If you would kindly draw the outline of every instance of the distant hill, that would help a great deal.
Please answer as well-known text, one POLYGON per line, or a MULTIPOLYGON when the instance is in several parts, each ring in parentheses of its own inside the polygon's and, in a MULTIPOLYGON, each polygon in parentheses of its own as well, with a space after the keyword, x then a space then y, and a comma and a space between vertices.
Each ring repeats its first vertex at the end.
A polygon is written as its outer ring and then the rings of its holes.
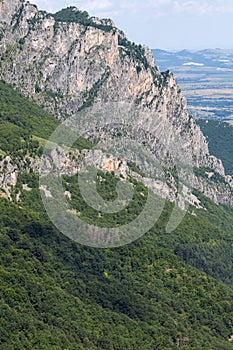
POLYGON ((207 67, 212 67, 226 69, 233 69, 233 50, 209 49, 199 51, 195 51, 185 50, 174 52, 157 49, 154 49, 153 52, 156 59, 158 65, 163 72, 168 69, 173 71, 177 67, 191 63, 195 66, 195 63, 200 64, 207 67))
POLYGON ((169 70, 173 72, 188 102, 188 109, 191 115, 197 118, 206 119, 228 120, 233 118, 233 50, 209 49, 198 51, 194 51, 184 50, 176 52, 172 52, 156 49, 158 50, 152 50, 158 65, 161 71, 169 70))

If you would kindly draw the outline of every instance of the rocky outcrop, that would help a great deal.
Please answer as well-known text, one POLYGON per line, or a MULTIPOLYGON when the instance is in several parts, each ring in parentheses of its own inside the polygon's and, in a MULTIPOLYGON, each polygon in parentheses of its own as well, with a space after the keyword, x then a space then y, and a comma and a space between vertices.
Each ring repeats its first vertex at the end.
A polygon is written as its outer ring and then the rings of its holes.
POLYGON ((18 173, 19 173, 19 169, 17 165, 13 164, 11 158, 8 156, 3 159, 5 160, 0 161, 0 197, 4 198, 11 199, 12 191, 15 187, 17 183, 18 173))
MULTIPOLYGON (((180 160, 189 163, 194 167, 203 167, 210 168, 224 177, 224 170, 221 161, 210 155, 207 142, 200 129, 187 111, 186 102, 172 74, 168 72, 161 73, 157 67, 151 52, 147 47, 133 44, 128 40, 123 32, 117 29, 111 20, 100 20, 96 18, 92 18, 72 7, 53 15, 37 9, 37 7, 24 0, 0 0, 0 78, 17 87, 26 95, 34 99, 59 118, 66 118, 85 108, 98 104, 111 103, 128 103, 147 113, 149 117, 138 121, 139 125, 143 125, 143 130, 148 133, 148 141, 150 149, 155 152, 160 161, 167 165, 171 145, 178 139, 177 150, 184 149, 187 156, 180 160)), ((115 168, 113 158, 100 165, 107 170, 115 168)), ((205 187, 193 177, 192 182, 196 187, 205 191, 205 187)), ((73 175, 72 165, 68 159, 64 166, 73 175)), ((137 140, 143 142, 145 135, 138 132, 137 140)), ((218 202, 223 198, 212 193, 211 197, 218 202)), ((226 182, 230 183, 231 179, 226 177, 226 182)))
MULTIPOLYGON (((69 8, 69 13, 63 12, 57 17, 38 10, 35 6, 23 0, 2 0, 0 4, 0 37, 1 63, 0 78, 15 86, 19 87, 26 95, 34 98, 59 117, 71 116, 81 108, 87 107, 97 102, 127 102, 136 104, 141 108, 151 110, 151 118, 157 119, 159 124, 154 132, 157 139, 161 139, 160 131, 166 125, 167 140, 171 139, 177 134, 183 134, 183 145, 192 155, 193 162, 197 167, 207 163, 215 167, 217 171, 223 173, 223 166, 214 159, 208 158, 208 145, 200 129, 188 114, 186 108, 186 102, 171 73, 161 73, 156 66, 152 53, 148 48, 131 43, 121 31, 117 29, 111 21, 103 21, 89 17, 83 21, 80 17, 80 12, 74 8, 69 8), (66 18, 70 13, 77 14, 77 21, 70 22, 66 18)), ((165 155, 166 151, 161 156, 165 155)))

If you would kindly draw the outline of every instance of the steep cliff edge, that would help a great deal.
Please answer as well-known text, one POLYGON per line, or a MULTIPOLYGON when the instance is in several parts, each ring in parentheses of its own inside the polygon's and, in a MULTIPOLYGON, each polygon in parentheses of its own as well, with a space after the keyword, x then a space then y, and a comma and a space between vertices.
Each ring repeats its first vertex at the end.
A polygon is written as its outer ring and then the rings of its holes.
MULTIPOLYGON (((220 160, 210 156, 207 141, 193 119, 187 114, 186 103, 172 74, 168 72, 162 73, 157 68, 151 51, 146 46, 136 45, 128 41, 124 33, 116 28, 111 20, 101 20, 90 17, 86 12, 82 12, 73 7, 60 11, 54 15, 42 11, 38 11, 37 7, 23 0, 0 0, 0 50, 1 54, 0 69, 0 78, 17 87, 26 95, 34 99, 59 118, 65 118, 74 114, 78 111, 99 102, 123 102, 137 105, 139 109, 150 111, 150 118, 156 118, 156 127, 154 131, 154 140, 161 140, 164 136, 164 129, 166 129, 166 138, 171 142, 178 135, 182 135, 182 147, 189 153, 193 166, 212 168, 218 173, 224 176, 224 169, 220 160)), ((162 161, 170 150, 169 143, 163 142, 163 147, 156 147, 162 161)))

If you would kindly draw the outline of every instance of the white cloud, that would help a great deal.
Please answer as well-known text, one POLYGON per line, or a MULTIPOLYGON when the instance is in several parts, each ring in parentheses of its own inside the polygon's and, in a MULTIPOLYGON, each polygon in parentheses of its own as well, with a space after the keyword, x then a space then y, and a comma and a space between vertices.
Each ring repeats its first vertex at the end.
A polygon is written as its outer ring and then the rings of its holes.
POLYGON ((210 7, 208 3, 201 1, 189 0, 191 1, 174 1, 173 4, 173 9, 176 13, 183 12, 188 13, 205 14, 210 12, 210 7))
POLYGON ((75 6, 80 9, 92 12, 96 12, 100 11, 111 10, 116 8, 116 5, 109 0, 87 0, 89 1, 81 0, 30 0, 31 2, 36 4, 37 5, 39 9, 44 9, 50 12, 56 11, 60 9, 64 8, 68 6, 75 6))
POLYGON ((166 6, 172 4, 172 0, 147 0, 146 3, 147 7, 158 7, 156 8, 166 6))
POLYGON ((96 11, 108 9, 112 8, 113 3, 108 0, 91 0, 87 1, 77 2, 81 4, 81 6, 78 6, 79 8, 84 9, 88 11, 96 11))
POLYGON ((34 1, 32 0, 31 2, 32 4, 36 4, 39 10, 45 10, 49 12, 54 12, 54 11, 59 9, 60 7, 61 6, 57 3, 49 0, 34 0, 34 1))
POLYGON ((113 19, 114 17, 118 17, 120 13, 119 11, 99 11, 91 14, 90 15, 94 17, 98 17, 102 19, 104 18, 113 19))
POLYGON ((212 0, 211 2, 208 0, 203 1, 199 0, 175 0, 177 1, 173 1, 173 11, 176 13, 188 13, 198 15, 209 15, 215 13, 232 13, 233 11, 233 2, 226 4, 226 1, 225 4, 224 4, 218 0, 212 0))
POLYGON ((215 8, 215 12, 220 13, 225 13, 225 14, 229 13, 233 13, 233 4, 231 5, 223 5, 215 8))

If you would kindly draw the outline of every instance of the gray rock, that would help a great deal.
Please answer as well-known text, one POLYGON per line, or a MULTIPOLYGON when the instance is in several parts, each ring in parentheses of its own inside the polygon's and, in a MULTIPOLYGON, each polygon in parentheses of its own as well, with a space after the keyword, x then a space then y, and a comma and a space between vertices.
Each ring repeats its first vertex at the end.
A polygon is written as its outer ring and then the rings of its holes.
MULTIPOLYGON (((138 125, 143 125, 143 130, 148 133, 148 146, 165 166, 169 167, 173 164, 169 159, 170 148, 173 144, 174 150, 180 157, 179 161, 189 164, 194 167, 208 167, 223 176, 226 182, 226 186, 218 186, 209 180, 201 180, 194 176, 190 178, 190 185, 202 191, 217 202, 232 202, 232 177, 225 177, 222 162, 209 154, 207 142, 200 129, 187 111, 186 102, 172 74, 168 72, 161 73, 157 67, 152 53, 147 47, 130 43, 123 32, 117 29, 111 20, 100 20, 92 17, 93 25, 88 26, 78 23, 56 22, 53 16, 43 11, 38 11, 37 7, 24 0, 0 0, 0 47, 1 57, 0 78, 17 87, 26 95, 34 99, 59 118, 65 118, 73 115, 82 108, 100 103, 110 103, 119 102, 137 105, 138 109, 148 113, 148 117, 138 121, 138 125), (108 30, 101 26, 108 26, 108 30)), ((78 171, 78 166, 68 158, 63 166, 66 173, 71 175, 78 171)), ((137 139, 142 141, 145 136, 136 125, 134 129, 138 131, 137 139)), ((174 197, 175 192, 171 193, 171 189, 166 188, 165 192, 169 194, 170 198, 174 197)), ((58 162, 60 161, 58 154, 54 154, 58 162)), ((34 166, 37 171, 38 167, 35 162, 34 166)), ((121 170, 126 174, 126 169, 121 170)))

